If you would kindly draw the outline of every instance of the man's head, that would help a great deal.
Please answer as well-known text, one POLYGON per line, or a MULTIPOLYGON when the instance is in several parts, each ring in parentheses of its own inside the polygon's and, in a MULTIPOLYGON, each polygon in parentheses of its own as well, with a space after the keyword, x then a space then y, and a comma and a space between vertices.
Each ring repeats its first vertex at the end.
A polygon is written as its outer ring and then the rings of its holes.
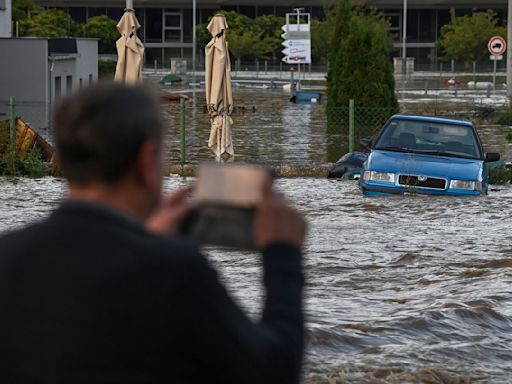
POLYGON ((61 168, 64 175, 69 181, 71 189, 107 188, 111 190, 128 189, 126 193, 138 194, 148 202, 147 210, 152 209, 160 194, 162 165, 161 156, 163 129, 159 107, 151 93, 140 87, 129 87, 116 83, 104 83, 89 87, 64 100, 56 110, 54 118, 54 134, 61 168))

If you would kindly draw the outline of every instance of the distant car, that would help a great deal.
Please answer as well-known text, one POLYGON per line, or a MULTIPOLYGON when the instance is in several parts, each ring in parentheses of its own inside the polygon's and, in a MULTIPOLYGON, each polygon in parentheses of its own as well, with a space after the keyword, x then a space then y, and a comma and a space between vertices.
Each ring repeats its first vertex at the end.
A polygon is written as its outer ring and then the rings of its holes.
POLYGON ((364 165, 359 184, 360 188, 365 195, 417 193, 443 195, 483 195, 487 193, 488 185, 488 162, 498 161, 501 156, 497 153, 484 153, 481 142, 474 125, 470 121, 418 116, 393 115, 379 133, 375 140, 362 139, 360 144, 370 149, 370 153, 364 165))

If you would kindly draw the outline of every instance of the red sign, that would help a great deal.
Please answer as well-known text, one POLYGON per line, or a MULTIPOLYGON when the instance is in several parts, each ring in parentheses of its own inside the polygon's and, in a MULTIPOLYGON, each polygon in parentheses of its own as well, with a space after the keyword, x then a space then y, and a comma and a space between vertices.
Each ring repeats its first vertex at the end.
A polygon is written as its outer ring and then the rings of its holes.
POLYGON ((503 37, 499 36, 493 36, 489 41, 488 45, 488 49, 491 55, 497 56, 501 55, 506 51, 507 47, 507 43, 503 37))

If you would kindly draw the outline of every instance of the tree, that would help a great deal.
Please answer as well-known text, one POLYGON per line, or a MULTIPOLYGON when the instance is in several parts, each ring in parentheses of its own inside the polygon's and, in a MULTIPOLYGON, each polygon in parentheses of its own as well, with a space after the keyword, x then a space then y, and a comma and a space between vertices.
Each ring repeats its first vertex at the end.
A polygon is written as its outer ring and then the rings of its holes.
POLYGON ((353 7, 350 0, 340 0, 333 16, 334 24, 334 32, 332 36, 329 59, 329 67, 327 83, 327 94, 328 98, 327 107, 328 127, 330 131, 341 135, 345 140, 341 143, 337 143, 335 151, 328 154, 329 160, 335 160, 338 155, 346 152, 348 145, 346 139, 348 135, 348 114, 347 107, 351 99, 355 101, 356 108, 355 113, 356 127, 355 142, 366 135, 371 134, 392 114, 398 110, 398 102, 395 95, 395 85, 392 66, 390 59, 393 46, 391 37, 389 33, 389 22, 378 12, 353 7))
POLYGON ((441 29, 441 36, 437 43, 442 53, 439 58, 443 60, 448 60, 452 59, 468 63, 485 60, 489 55, 487 48, 487 44, 490 38, 495 35, 499 35, 503 37, 507 36, 506 28, 498 25, 498 19, 497 15, 494 11, 490 10, 486 12, 476 12, 471 16, 466 16, 456 17, 454 9, 451 9, 451 23, 444 25, 441 29))
POLYGON ((311 23, 311 48, 312 60, 314 63, 325 64, 327 63, 332 39, 333 31, 332 27, 333 23, 329 19, 325 20, 321 20, 314 18, 311 23))
POLYGON ((369 108, 397 108, 398 104, 394 91, 395 86, 392 68, 390 60, 392 49, 392 40, 389 34, 389 25, 382 15, 375 11, 366 14, 360 9, 356 9, 351 6, 350 0, 340 0, 340 4, 337 10, 335 32, 332 42, 327 85, 328 97, 328 107, 333 108, 348 105, 349 100, 353 99, 358 106, 369 108))
MULTIPOLYGON (((253 19, 233 11, 218 11, 213 14, 222 13, 226 18, 228 29, 226 35, 231 56, 238 62, 243 58, 257 58, 265 60, 270 59, 280 43, 276 36, 281 27, 275 29, 279 18, 263 16, 253 19)), ((211 36, 206 28, 208 24, 201 24, 197 26, 197 44, 199 49, 203 49, 211 38, 211 36)))
POLYGON ((48 38, 75 36, 79 36, 80 34, 79 24, 74 21, 70 15, 60 10, 51 9, 49 10, 43 11, 33 17, 24 19, 20 21, 20 36, 43 37, 50 37, 48 38))
POLYGON ((85 37, 99 38, 99 43, 98 47, 99 53, 108 54, 116 53, 116 41, 120 36, 116 28, 117 22, 104 15, 93 17, 87 20, 83 27, 85 37))
POLYGON ((13 23, 27 18, 44 10, 44 8, 39 5, 33 0, 12 0, 12 17, 13 23))

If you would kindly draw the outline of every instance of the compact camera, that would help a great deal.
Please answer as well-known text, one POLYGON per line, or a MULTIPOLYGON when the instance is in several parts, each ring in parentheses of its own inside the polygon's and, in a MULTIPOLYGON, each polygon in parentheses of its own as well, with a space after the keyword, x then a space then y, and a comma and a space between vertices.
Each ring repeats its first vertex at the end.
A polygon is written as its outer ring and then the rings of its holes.
POLYGON ((253 226, 255 209, 262 199, 263 185, 271 179, 271 173, 264 168, 252 165, 231 165, 213 163, 201 165, 198 170, 197 181, 193 193, 197 206, 184 222, 181 231, 183 235, 202 245, 212 245, 232 247, 251 250, 255 249, 253 237, 253 226))

